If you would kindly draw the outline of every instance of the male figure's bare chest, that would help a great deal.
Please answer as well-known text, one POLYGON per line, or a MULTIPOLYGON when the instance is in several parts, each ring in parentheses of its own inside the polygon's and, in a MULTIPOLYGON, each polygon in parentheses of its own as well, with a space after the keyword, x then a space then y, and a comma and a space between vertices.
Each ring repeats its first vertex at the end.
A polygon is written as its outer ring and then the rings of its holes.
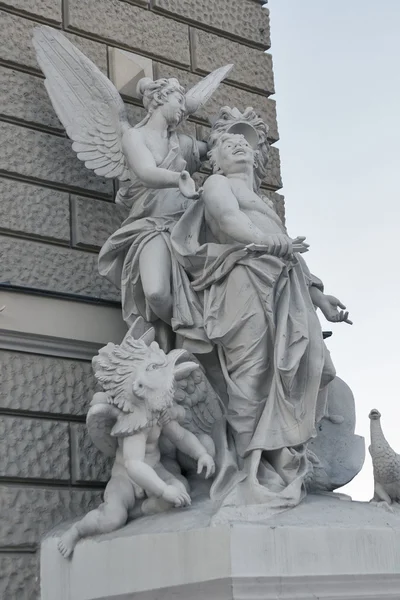
POLYGON ((248 210, 253 211, 257 211, 263 213, 265 213, 266 204, 251 190, 247 187, 245 183, 241 181, 230 180, 230 186, 232 191, 238 202, 240 209, 244 212, 248 210))

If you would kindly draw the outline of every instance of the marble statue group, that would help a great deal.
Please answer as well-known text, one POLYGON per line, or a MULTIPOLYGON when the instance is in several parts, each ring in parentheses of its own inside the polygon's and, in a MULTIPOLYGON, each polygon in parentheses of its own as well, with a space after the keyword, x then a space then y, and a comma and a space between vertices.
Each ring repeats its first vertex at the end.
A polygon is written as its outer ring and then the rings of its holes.
POLYGON ((34 44, 48 94, 80 160, 100 176, 121 181, 115 202, 129 208, 129 216, 104 244, 99 256, 99 272, 121 289, 122 312, 128 331, 120 345, 108 343, 93 360, 94 375, 103 390, 94 395, 87 417, 88 432, 96 446, 115 461, 102 505, 73 525, 60 540, 59 550, 67 558, 81 537, 110 532, 125 525, 128 520, 170 511, 204 503, 212 519, 239 519, 247 506, 269 514, 298 505, 307 493, 328 493, 348 483, 363 466, 364 448, 355 432, 354 402, 350 389, 338 378, 321 330, 317 309, 331 322, 352 324, 344 305, 335 297, 325 293, 322 280, 310 271, 304 258, 310 249, 304 236, 291 237, 261 186, 268 164, 268 127, 251 108, 222 107, 212 124, 209 138, 201 142, 179 132, 180 125, 206 103, 233 66, 229 65, 211 73, 190 90, 184 90, 177 79, 142 79, 137 86, 147 114, 134 128, 129 124, 123 102, 113 84, 59 32, 44 26, 35 29, 34 44), (198 190, 193 176, 208 159, 211 172, 198 190))

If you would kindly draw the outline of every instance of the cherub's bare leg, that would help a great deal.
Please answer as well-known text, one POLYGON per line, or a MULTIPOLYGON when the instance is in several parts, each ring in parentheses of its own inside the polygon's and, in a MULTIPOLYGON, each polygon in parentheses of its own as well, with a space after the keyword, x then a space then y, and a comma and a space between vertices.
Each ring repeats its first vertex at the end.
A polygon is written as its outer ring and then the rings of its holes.
MULTIPOLYGON (((164 512, 172 508, 171 504, 161 498, 152 496, 143 502, 141 509, 143 515, 149 515, 164 512)), ((185 497, 188 497, 187 489, 183 481, 179 479, 171 473, 160 463, 154 467, 154 469, 159 477, 168 485, 173 486, 182 492, 185 497)))
POLYGON ((155 314, 166 323, 170 324, 172 315, 171 273, 171 259, 169 250, 161 234, 146 243, 140 254, 139 261, 139 267, 141 280, 145 296, 155 314))
POLYGON ((77 543, 81 538, 89 536, 113 531, 121 527, 126 523, 128 516, 128 511, 133 508, 135 500, 133 487, 130 481, 126 477, 117 476, 111 478, 106 488, 104 496, 104 502, 96 509, 91 511, 79 521, 70 527, 61 537, 58 544, 58 549, 65 558, 69 557, 72 553, 77 543))

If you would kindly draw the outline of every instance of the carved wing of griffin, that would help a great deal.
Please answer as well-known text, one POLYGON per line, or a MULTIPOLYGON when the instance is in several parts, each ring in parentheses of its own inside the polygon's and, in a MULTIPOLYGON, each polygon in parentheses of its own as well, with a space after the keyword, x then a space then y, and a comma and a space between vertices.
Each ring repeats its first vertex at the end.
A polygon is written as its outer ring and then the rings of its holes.
MULTIPOLYGON (((224 409, 222 402, 208 380, 202 367, 200 367, 187 376, 181 378, 177 372, 176 378, 176 389, 174 397, 175 402, 180 405, 185 409, 185 419, 181 424, 197 437, 212 436, 213 425, 223 417, 224 409)), ((187 360, 187 356, 178 360, 177 367, 181 360, 187 360)), ((192 355, 189 359, 198 362, 192 355)))
POLYGON ((34 29, 33 43, 39 64, 45 76, 45 86, 57 115, 64 126, 68 135, 73 141, 72 147, 87 168, 93 170, 97 175, 109 178, 118 178, 122 181, 130 178, 121 143, 123 134, 130 127, 124 104, 117 90, 108 78, 79 50, 60 32, 46 26, 41 26, 34 29))

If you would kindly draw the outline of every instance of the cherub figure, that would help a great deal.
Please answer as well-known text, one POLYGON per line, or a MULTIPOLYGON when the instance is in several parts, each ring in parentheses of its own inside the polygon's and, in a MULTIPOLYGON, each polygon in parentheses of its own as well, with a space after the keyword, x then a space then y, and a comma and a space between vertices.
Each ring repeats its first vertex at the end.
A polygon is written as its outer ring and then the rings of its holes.
POLYGON ((104 390, 94 395, 87 417, 87 425, 90 436, 97 447, 108 456, 115 456, 111 477, 105 491, 103 503, 69 528, 61 538, 58 546, 62 556, 67 557, 72 553, 77 542, 84 537, 113 531, 123 526, 131 515, 136 516, 154 514, 171 508, 188 506, 191 502, 187 483, 183 477, 172 473, 162 464, 159 443, 161 435, 178 450, 196 461, 198 474, 204 473, 206 480, 215 473, 214 455, 215 450, 212 440, 207 434, 209 423, 217 419, 221 414, 216 396, 197 363, 188 359, 188 354, 183 350, 174 350, 166 355, 154 340, 155 330, 144 323, 143 318, 138 318, 132 326, 120 346, 110 343, 102 349, 93 360, 94 374, 104 390), (195 388, 184 394, 185 380, 195 371, 197 375, 195 388), (197 425, 190 424, 190 414, 192 410, 197 425), (180 405, 176 404, 174 397, 178 393, 180 405), (178 418, 185 423, 185 427, 178 422, 178 418), (199 440, 201 431, 204 444, 199 440), (189 399, 190 392, 197 392, 189 399), (192 431, 200 432, 197 436, 192 431))

